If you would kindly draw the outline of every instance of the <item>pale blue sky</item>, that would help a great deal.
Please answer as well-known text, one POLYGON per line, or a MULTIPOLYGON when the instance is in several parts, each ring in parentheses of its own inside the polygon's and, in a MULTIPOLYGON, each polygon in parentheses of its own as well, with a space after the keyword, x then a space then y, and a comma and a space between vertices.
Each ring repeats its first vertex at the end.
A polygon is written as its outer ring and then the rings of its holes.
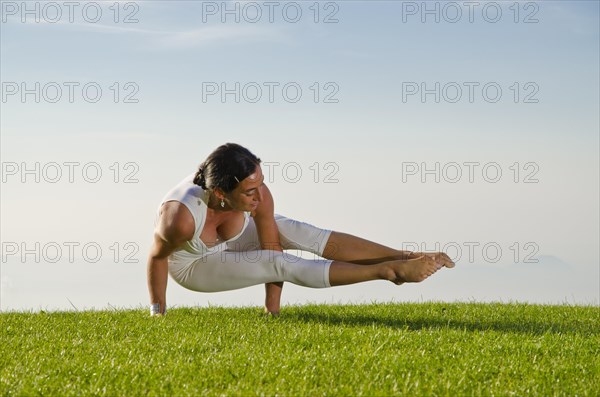
MULTIPOLYGON (((230 141, 246 145, 266 162, 298 163, 304 173, 298 184, 284 180, 279 166, 271 184, 278 212, 327 228, 349 232, 396 247, 415 242, 428 245, 455 243, 467 250, 465 243, 497 243, 504 252, 497 264, 486 261, 479 249, 472 264, 462 256, 455 270, 444 271, 420 285, 399 288, 382 282, 317 291, 287 285, 283 300, 290 303, 419 299, 599 303, 599 6, 593 1, 498 2, 503 14, 498 23, 487 23, 477 7, 471 24, 465 10, 459 23, 420 21, 420 15, 403 15, 403 9, 422 2, 341 1, 319 3, 321 17, 334 10, 338 23, 313 23, 313 2, 298 2, 303 14, 298 23, 287 23, 276 9, 275 22, 221 22, 217 15, 201 19, 209 2, 179 1, 119 2, 119 22, 115 23, 112 2, 96 2, 104 12, 98 23, 88 23, 77 8, 71 24, 65 13, 58 24, 26 15, 26 24, 10 2, 2 2, 0 72, 5 99, 1 103, 1 153, 3 165, 1 238, 4 246, 98 242, 104 252, 97 264, 87 263, 76 249, 74 264, 64 258, 54 264, 14 255, 2 257, 0 309, 71 308, 70 299, 77 307, 134 306, 147 303, 144 271, 156 206, 166 191, 196 167, 219 144, 230 141), (499 183, 488 183, 477 173, 474 183, 421 182, 418 174, 402 183, 402 171, 408 162, 427 165, 470 162, 497 163, 504 173, 499 183), (233 84, 297 83, 304 93, 297 103, 287 103, 276 89, 273 104, 264 98, 256 103, 221 101, 215 95, 202 102, 203 83, 233 84), (10 166, 79 162, 74 182, 20 181, 21 169, 13 176, 10 166), (465 90, 461 101, 435 103, 431 94, 423 104, 418 95, 402 100, 403 82, 432 87, 455 82, 465 90), (66 90, 58 103, 6 94, 6 90, 25 83, 29 88, 56 82, 66 90), (70 104, 64 82, 95 83, 104 91, 98 103, 87 103, 77 88, 70 104), (111 247, 117 241, 121 247, 128 242, 135 243, 137 263, 113 263, 111 247), (104 171, 99 183, 88 183, 81 177, 81 166, 94 162, 104 171), (503 90, 499 102, 490 104, 483 98, 480 87, 492 82, 503 90), (539 264, 522 263, 527 242, 535 244, 539 264), (326 82, 335 84, 338 103, 323 103, 326 82), (523 183, 527 163, 535 164, 538 183, 523 183), (137 103, 122 103, 128 81, 135 85, 137 103), (337 183, 324 183, 327 163, 335 163, 337 183), (465 82, 477 82, 473 104, 468 101, 465 82), (121 19, 132 11, 140 22, 124 24, 121 19), (133 172, 138 183, 121 183, 127 172, 133 172), (537 103, 523 103, 535 85, 537 103), (112 181, 115 162, 120 164, 119 184, 112 181), (513 163, 521 167, 518 184, 513 181, 513 163), (314 82, 319 82, 319 103, 313 102, 314 82), (119 82, 119 102, 114 104, 114 82, 119 82), (519 262, 514 264, 514 243, 519 243, 519 262), (515 82, 519 83, 520 101, 514 103, 515 82), (322 171, 314 182, 314 162, 322 171), (522 23, 527 14, 539 22, 522 23), (513 21, 515 9, 519 9, 519 24, 513 21)), ((193 294, 170 282, 170 304, 261 304, 262 287, 221 294, 193 294)))

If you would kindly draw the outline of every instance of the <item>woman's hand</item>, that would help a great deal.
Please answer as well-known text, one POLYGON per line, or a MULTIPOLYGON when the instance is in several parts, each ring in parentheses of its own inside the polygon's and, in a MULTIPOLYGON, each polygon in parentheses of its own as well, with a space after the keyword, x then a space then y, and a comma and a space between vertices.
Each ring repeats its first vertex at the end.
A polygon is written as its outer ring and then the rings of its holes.
POLYGON ((166 315, 166 309, 165 304, 156 303, 150 305, 150 312, 151 316, 162 316, 166 315))

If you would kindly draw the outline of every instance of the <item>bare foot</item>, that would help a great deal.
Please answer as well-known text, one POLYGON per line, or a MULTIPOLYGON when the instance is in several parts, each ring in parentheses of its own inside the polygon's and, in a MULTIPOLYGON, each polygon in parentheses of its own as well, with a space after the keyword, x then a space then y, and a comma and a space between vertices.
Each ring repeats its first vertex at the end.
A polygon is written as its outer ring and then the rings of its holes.
POLYGON ((427 256, 431 258, 438 264, 439 268, 444 267, 451 268, 455 267, 455 264, 448 255, 443 252, 434 252, 432 253, 416 253, 418 254, 427 256))
POLYGON ((442 267, 431 258, 431 257, 424 255, 414 259, 404 260, 400 260, 385 262, 389 267, 387 278, 396 284, 399 285, 405 282, 421 282, 433 274, 442 267))

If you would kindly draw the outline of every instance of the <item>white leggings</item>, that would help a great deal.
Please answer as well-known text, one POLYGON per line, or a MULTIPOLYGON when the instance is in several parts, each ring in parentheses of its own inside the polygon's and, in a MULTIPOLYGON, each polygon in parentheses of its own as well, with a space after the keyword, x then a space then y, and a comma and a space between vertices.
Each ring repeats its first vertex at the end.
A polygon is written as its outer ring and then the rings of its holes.
MULTIPOLYGON (((240 237, 234 241, 222 244, 213 252, 188 264, 183 265, 169 264, 169 272, 174 280, 187 289, 203 292, 213 292, 231 290, 271 282, 290 282, 298 285, 315 288, 323 288, 330 287, 329 278, 329 270, 332 260, 322 259, 304 259, 286 252, 260 249, 260 244, 254 220, 250 217, 248 225, 240 237)), ((278 227, 281 246, 285 250, 300 250, 310 252, 321 257, 332 230, 321 229, 309 224, 275 214, 275 220, 278 227)))

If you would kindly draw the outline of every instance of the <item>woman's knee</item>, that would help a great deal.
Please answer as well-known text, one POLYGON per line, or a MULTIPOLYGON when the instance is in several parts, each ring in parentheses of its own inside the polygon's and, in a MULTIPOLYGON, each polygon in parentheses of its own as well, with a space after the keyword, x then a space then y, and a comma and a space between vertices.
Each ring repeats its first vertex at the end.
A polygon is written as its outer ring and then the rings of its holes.
POLYGON ((321 256, 324 250, 332 230, 322 229, 311 224, 278 215, 276 221, 279 231, 280 243, 283 249, 290 250, 299 250, 311 252, 321 256))
POLYGON ((323 259, 307 259, 287 253, 283 253, 279 252, 275 257, 274 266, 278 275, 282 281, 290 282, 298 285, 315 288, 320 288, 329 287, 329 267, 332 261, 323 259))

